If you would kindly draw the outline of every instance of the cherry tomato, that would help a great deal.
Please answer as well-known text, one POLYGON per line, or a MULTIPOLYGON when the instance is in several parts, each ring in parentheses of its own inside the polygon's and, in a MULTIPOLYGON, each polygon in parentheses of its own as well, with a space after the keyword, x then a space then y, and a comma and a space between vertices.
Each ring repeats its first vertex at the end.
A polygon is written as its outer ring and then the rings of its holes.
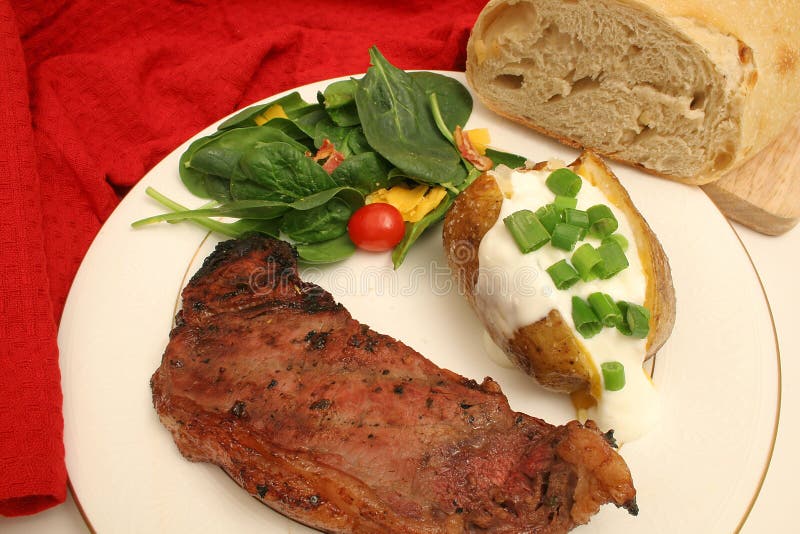
POLYGON ((405 231, 405 225, 401 214, 398 209, 387 203, 370 203, 356 210, 350 218, 348 224, 349 237, 357 247, 370 251, 385 251, 394 248, 403 238, 405 231))

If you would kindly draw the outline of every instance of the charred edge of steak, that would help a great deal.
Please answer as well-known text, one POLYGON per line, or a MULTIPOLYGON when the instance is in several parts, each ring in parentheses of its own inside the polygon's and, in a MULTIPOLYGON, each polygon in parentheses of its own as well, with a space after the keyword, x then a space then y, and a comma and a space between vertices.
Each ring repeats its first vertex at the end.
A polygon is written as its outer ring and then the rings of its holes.
MULTIPOLYGON (((243 238, 220 242, 193 276, 184 290, 183 308, 189 307, 189 313, 207 314, 226 309, 236 309, 245 301, 250 308, 283 306, 302 310, 309 314, 337 310, 342 307, 334 300, 332 295, 318 285, 300 280, 297 268, 297 253, 295 248, 287 242, 256 234, 251 234, 243 238), (249 272, 241 272, 238 277, 232 277, 225 283, 204 289, 209 280, 214 280, 214 273, 243 260, 250 260, 254 268, 249 272)), ((180 326, 186 317, 180 312, 176 319, 176 326, 180 326)))
POLYGON ((606 432, 602 434, 604 439, 608 443, 611 448, 619 449, 617 441, 614 435, 614 429, 611 429, 606 432))
POLYGON ((630 515, 634 516, 638 516, 639 510, 638 503, 637 505, 636 496, 629 501, 625 503, 621 506, 623 509, 627 510, 630 515))
POLYGON ((206 257, 202 265, 189 282, 190 286, 196 284, 224 265, 233 262, 254 252, 264 252, 265 256, 278 263, 276 272, 291 272, 296 270, 296 262, 297 254, 296 249, 283 240, 269 239, 257 234, 251 234, 242 238, 229 240, 218 243, 212 253, 206 257))

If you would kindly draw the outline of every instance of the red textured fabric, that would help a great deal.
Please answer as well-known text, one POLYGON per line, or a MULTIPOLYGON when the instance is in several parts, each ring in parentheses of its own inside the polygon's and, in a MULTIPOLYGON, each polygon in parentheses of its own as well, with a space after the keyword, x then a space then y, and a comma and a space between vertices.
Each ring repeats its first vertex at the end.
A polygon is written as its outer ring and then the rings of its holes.
POLYGON ((66 483, 60 381, 56 335, 58 323, 70 284, 92 239, 125 192, 155 164, 186 139, 215 120, 254 101, 295 86, 337 76, 362 72, 368 67, 368 48, 375 43, 388 59, 401 68, 463 70, 467 36, 485 0, 389 1, 228 1, 224 2, 106 1, 0 0, 0 283, 0 514, 9 515, 31 514, 64 501, 66 483))

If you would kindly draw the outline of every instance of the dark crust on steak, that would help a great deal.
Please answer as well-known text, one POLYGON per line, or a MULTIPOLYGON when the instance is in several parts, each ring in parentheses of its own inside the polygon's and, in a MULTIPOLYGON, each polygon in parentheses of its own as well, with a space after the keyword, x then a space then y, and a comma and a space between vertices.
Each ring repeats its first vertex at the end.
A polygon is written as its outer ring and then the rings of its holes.
POLYGON ((358 322, 323 289, 298 279, 295 252, 287 243, 267 238, 252 237, 221 243, 183 290, 183 304, 161 363, 151 380, 155 408, 185 458, 218 464, 246 491, 281 513, 325 532, 548 532, 564 532, 589 520, 602 504, 613 503, 635 512, 635 493, 627 466, 592 423, 557 426, 511 410, 497 383, 487 377, 481 384, 440 368, 409 347, 358 322))

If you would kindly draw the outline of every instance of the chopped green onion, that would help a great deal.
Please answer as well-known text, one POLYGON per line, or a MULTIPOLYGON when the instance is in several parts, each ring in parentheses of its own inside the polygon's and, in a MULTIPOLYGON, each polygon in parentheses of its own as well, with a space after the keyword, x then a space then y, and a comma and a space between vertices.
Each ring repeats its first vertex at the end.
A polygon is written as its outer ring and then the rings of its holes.
POLYGON ((539 220, 551 235, 554 228, 557 223, 561 222, 560 214, 553 204, 547 204, 536 210, 535 214, 539 220))
POLYGON ((584 211, 571 208, 565 208, 563 213, 564 217, 564 222, 581 228, 582 230, 580 240, 584 238, 589 227, 589 221, 588 214, 584 211))
POLYGON ((590 224, 589 233, 594 236, 601 239, 609 236, 617 230, 618 226, 618 221, 609 207, 602 204, 598 204, 587 209, 587 213, 589 217, 590 224))
POLYGON ((538 249, 550 240, 550 234, 538 219, 532 211, 528 210, 520 210, 504 218, 504 223, 514 239, 522 253, 527 253, 538 249))
POLYGON ((603 362, 601 365, 601 371, 603 376, 604 388, 609 391, 617 391, 623 389, 626 383, 625 374, 625 370, 623 364, 617 361, 613 361, 609 362, 603 362))
POLYGON ((577 296, 572 296, 572 317, 575 328, 584 338, 591 338, 601 331, 603 327, 600 321, 588 303, 577 296))
POLYGON ((651 315, 649 310, 646 307, 625 301, 619 301, 617 304, 623 316, 623 321, 617 325, 618 330, 625 335, 641 339, 648 337, 650 327, 649 323, 651 315))
POLYGON ((627 251, 629 244, 627 239, 623 234, 615 233, 603 239, 601 243, 605 243, 611 241, 615 241, 619 244, 623 251, 627 251))
POLYGON ((603 325, 607 327, 613 327, 623 320, 622 314, 619 308, 611 297, 607 294, 600 292, 596 292, 589 295, 587 300, 603 325))
POLYGON ((554 200, 553 204, 560 217, 562 216, 565 209, 570 208, 574 209, 577 205, 577 198, 565 196, 557 195, 554 200))
POLYGON ((551 244, 555 247, 567 251, 572 251, 575 245, 580 238, 582 229, 579 227, 564 223, 556 224, 551 237, 551 244))
POLYGON ((549 267, 546 270, 553 281, 556 288, 560 290, 568 289, 578 282, 580 278, 577 271, 565 260, 562 259, 549 267))
POLYGON ((610 241, 600 245, 597 249, 602 261, 594 267, 594 273, 601 279, 609 279, 629 266, 629 264, 624 252, 618 243, 614 241, 610 241))
POLYGON ((565 208, 564 213, 564 222, 577 226, 588 229, 589 225, 589 218, 587 212, 580 210, 572 208, 565 208))
POLYGON ((576 249, 571 258, 572 265, 574 266, 583 281, 589 281, 597 277, 593 270, 595 266, 601 262, 602 258, 595 248, 590 243, 585 243, 576 249))
POLYGON ((643 339, 647 337, 649 332, 650 311, 643 306, 635 304, 629 303, 626 314, 626 318, 631 331, 631 336, 635 338, 643 339))
POLYGON ((582 183, 581 177, 567 168, 561 168, 552 172, 547 178, 545 183, 550 190, 557 195, 571 197, 575 197, 581 189, 582 183))
POLYGON ((617 304, 622 316, 622 320, 615 326, 623 335, 627 336, 631 336, 632 332, 627 320, 627 314, 629 307, 629 303, 625 301, 618 301, 617 304))

